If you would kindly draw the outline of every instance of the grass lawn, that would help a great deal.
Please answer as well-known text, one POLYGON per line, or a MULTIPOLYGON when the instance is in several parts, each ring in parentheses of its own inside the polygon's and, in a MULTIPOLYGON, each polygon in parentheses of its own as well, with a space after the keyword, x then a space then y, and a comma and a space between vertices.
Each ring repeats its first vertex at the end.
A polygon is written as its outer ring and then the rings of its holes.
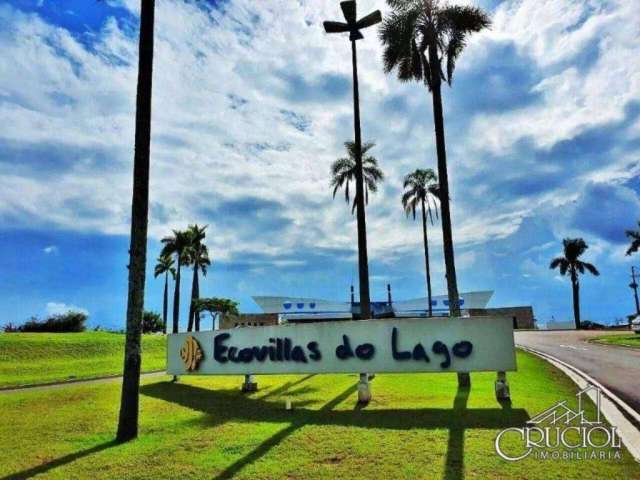
MULTIPOLYGON (((249 395, 239 393, 240 377, 183 377, 178 384, 171 384, 168 377, 144 380, 141 393, 141 426, 139 439, 121 446, 113 443, 119 400, 119 382, 0 394, 0 410, 4 413, 0 426, 0 451, 5 453, 0 464, 0 477, 19 478, 41 474, 43 478, 69 478, 186 479, 190 478, 299 479, 473 479, 640 479, 640 467, 625 450, 621 460, 538 460, 530 458, 519 462, 505 462, 494 453, 494 441, 498 432, 507 426, 523 426, 527 419, 565 398, 574 409, 576 386, 552 366, 534 356, 518 352, 518 372, 509 374, 513 402, 510 406, 496 402, 492 386, 496 374, 472 374, 472 390, 458 391, 454 374, 379 374, 372 382, 373 400, 365 409, 356 408, 356 375, 258 376, 260 391, 249 395), (294 411, 283 409, 286 397, 293 399, 294 411)), ((588 415, 593 415, 593 405, 588 405, 588 415)))
POLYGON ((629 347, 640 348, 640 334, 631 333, 627 334, 606 335, 595 337, 590 340, 594 342, 599 343, 624 346, 629 347))
MULTIPOLYGON (((125 335, 121 334, 102 332, 86 332, 84 333, 20 333, 0 334, 0 387, 96 377, 122 373, 125 335)), ((143 335, 143 371, 165 369, 165 337, 160 335, 143 335)))

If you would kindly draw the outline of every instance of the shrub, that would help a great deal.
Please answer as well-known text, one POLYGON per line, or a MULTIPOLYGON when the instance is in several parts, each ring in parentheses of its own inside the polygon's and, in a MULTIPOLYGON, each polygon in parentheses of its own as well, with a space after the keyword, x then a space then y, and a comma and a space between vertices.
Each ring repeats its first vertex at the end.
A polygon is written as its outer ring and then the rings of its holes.
POLYGON ((33 317, 20 327, 18 331, 25 332, 47 332, 51 333, 74 332, 83 332, 85 329, 85 323, 88 317, 86 313, 80 312, 70 311, 63 314, 53 315, 44 320, 33 317))
POLYGON ((148 333, 163 332, 163 323, 161 315, 155 312, 151 311, 144 311, 143 315, 142 326, 142 333, 148 333))
POLYGON ((604 325, 596 322, 590 321, 581 321, 580 325, 581 329, 589 330, 596 329, 604 329, 605 327, 604 325))
POLYGON ((10 322, 3 327, 3 331, 6 333, 10 333, 19 332, 20 330, 20 328, 12 323, 10 322))

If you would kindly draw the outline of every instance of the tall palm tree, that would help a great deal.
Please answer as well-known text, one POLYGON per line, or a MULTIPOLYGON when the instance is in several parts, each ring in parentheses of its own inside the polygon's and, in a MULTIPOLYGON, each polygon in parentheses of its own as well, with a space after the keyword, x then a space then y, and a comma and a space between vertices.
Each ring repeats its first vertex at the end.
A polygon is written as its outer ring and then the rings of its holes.
POLYGON ((417 169, 404 177, 404 186, 405 191, 402 197, 402 204, 407 215, 412 214, 415 221, 417 207, 421 207, 425 263, 428 309, 428 316, 432 317, 432 294, 430 272, 427 227, 427 213, 433 226, 432 202, 436 216, 438 215, 436 199, 438 199, 439 191, 439 187, 436 175, 432 169, 417 169))
POLYGON ((439 0, 386 0, 392 10, 383 23, 380 30, 380 37, 384 47, 383 59, 385 72, 389 73, 396 68, 399 81, 422 81, 432 94, 432 98, 440 188, 444 256, 445 262, 450 315, 455 316, 460 315, 460 308, 453 248, 448 176, 446 155, 441 87, 444 79, 450 86, 456 62, 464 48, 469 34, 479 31, 490 26, 490 20, 487 14, 477 7, 440 4, 439 0), (442 63, 446 58, 446 76, 442 63))
POLYGON ((189 226, 187 232, 189 236, 189 245, 185 252, 186 256, 186 264, 193 267, 193 274, 191 299, 188 326, 188 331, 192 331, 194 326, 197 332, 200 327, 199 314, 195 308, 195 303, 199 297, 199 281, 198 274, 199 270, 206 277, 207 267, 211 264, 207 247, 203 242, 206 235, 205 231, 208 226, 200 227, 197 224, 189 226))
POLYGON ((173 310, 173 318, 172 333, 178 333, 179 327, 180 284, 181 280, 181 267, 186 261, 186 251, 189 246, 190 240, 189 233, 186 231, 173 230, 173 235, 162 239, 164 246, 161 252, 161 256, 175 256, 176 264, 176 271, 174 291, 173 310))
MULTIPOLYGON (((625 230, 625 234, 631 241, 630 245, 626 252, 626 256, 636 252, 640 249, 640 230, 625 230)), ((640 226, 640 222, 638 222, 639 227, 640 226)))
POLYGON ((160 275, 164 274, 165 278, 163 300, 163 331, 165 335, 167 332, 168 298, 168 289, 169 273, 174 280, 176 272, 174 266, 174 259, 170 256, 161 256, 157 258, 157 263, 154 270, 154 277, 156 278, 160 275))
POLYGON ((129 253, 128 294, 123 377, 117 436, 117 440, 121 442, 136 438, 138 431, 140 370, 141 366, 141 336, 144 301, 149 194, 149 180, 151 125, 151 109, 155 0, 141 0, 139 46, 139 57, 137 87, 133 183, 130 248, 129 253))
POLYGON ((593 275, 598 276, 599 272, 593 264, 586 262, 580 261, 579 257, 587 250, 588 246, 582 238, 571 239, 566 237, 563 241, 563 256, 554 258, 549 265, 551 269, 559 269, 561 275, 566 275, 570 277, 572 285, 574 318, 576 329, 580 329, 580 314, 579 291, 579 274, 584 274, 585 270, 589 271, 593 275))
MULTIPOLYGON (((337 159, 332 165, 331 170, 332 177, 330 185, 333 187, 333 197, 335 198, 338 190, 344 187, 346 203, 350 203, 350 183, 356 181, 356 147, 353 141, 348 141, 344 143, 348 156, 337 159)), ((365 195, 365 204, 368 204, 369 192, 375 193, 377 190, 377 184, 384 180, 384 175, 378 165, 376 158, 366 153, 376 145, 369 142, 363 145, 362 150, 363 179, 365 195)), ((358 200, 355 195, 352 205, 352 215, 356 208, 358 200)))

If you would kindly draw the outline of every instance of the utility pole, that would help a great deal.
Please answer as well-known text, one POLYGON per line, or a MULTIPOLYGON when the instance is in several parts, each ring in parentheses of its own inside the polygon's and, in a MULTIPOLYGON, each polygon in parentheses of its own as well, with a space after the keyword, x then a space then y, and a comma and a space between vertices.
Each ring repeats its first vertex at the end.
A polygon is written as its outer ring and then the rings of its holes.
POLYGON ((376 24, 382 21, 381 11, 377 10, 358 20, 356 14, 356 0, 348 0, 340 3, 346 22, 326 21, 322 23, 327 33, 336 33, 349 32, 352 53, 353 89, 354 119, 354 126, 356 157, 356 208, 358 231, 358 248, 360 301, 361 319, 371 319, 367 245, 364 189, 362 163, 362 150, 357 63, 356 41, 364 38, 360 30, 376 24))

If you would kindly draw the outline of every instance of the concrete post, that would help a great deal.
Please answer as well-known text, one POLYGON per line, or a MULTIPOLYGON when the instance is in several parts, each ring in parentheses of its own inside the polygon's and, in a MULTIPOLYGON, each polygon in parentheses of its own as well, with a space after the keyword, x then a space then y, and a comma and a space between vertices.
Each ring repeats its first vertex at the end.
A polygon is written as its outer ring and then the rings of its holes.
POLYGON ((457 373, 458 385, 460 387, 467 388, 471 386, 471 382, 470 375, 468 372, 459 372, 457 373))
POLYGON ((371 399, 371 393, 369 381, 369 377, 367 373, 361 373, 359 381, 357 388, 358 394, 358 403, 368 403, 371 399))
POLYGON ((497 374, 497 378, 495 384, 495 392, 497 400, 510 400, 510 391, 508 383, 506 376, 506 372, 499 371, 497 374))
POLYGON ((257 382, 253 381, 255 380, 253 374, 247 374, 244 379, 244 383, 242 385, 242 392, 253 392, 257 391, 258 387, 258 386, 257 382))

